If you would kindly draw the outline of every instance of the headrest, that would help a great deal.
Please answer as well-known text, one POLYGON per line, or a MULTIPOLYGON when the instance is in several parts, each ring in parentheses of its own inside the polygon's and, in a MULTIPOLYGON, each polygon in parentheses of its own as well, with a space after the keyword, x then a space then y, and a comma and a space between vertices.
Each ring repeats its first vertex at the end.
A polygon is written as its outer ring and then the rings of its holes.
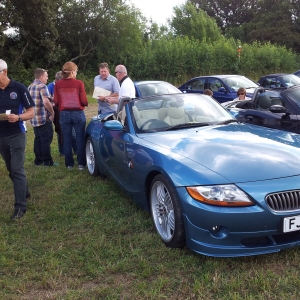
POLYGON ((177 100, 173 102, 170 102, 170 107, 179 107, 183 106, 184 102, 179 100, 177 100))
POLYGON ((170 107, 168 110, 168 117, 170 117, 172 119, 178 119, 184 117, 185 113, 185 111, 183 107, 170 107))
POLYGON ((136 122, 140 119, 140 113, 136 106, 132 106, 133 113, 135 118, 136 122))
POLYGON ((263 93, 258 96, 258 104, 260 107, 264 109, 268 109, 271 105, 271 100, 269 96, 267 94, 263 93))

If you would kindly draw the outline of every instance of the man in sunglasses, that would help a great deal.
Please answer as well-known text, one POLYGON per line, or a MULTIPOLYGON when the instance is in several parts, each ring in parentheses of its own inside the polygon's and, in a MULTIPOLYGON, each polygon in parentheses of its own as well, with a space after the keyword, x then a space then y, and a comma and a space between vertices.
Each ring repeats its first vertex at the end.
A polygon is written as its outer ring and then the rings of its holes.
POLYGON ((126 67, 123 65, 117 65, 115 69, 115 73, 120 85, 120 88, 118 97, 114 97, 110 96, 106 98, 106 100, 110 105, 117 104, 119 103, 119 99, 126 97, 132 98, 136 98, 136 93, 134 84, 132 80, 128 76, 126 67))
POLYGON ((10 178, 13 181, 15 201, 14 207, 15 209, 11 219, 20 219, 26 212, 27 200, 30 196, 28 189, 26 177, 24 169, 26 140, 26 129, 23 122, 34 117, 34 103, 26 87, 22 84, 8 77, 7 64, 4 60, 0 59, 0 90, 1 94, 0 109, 0 153, 5 162, 10 178))
POLYGON ((239 96, 233 100, 251 100, 251 98, 247 97, 246 94, 246 89, 242 87, 240 87, 237 92, 237 96, 239 96))

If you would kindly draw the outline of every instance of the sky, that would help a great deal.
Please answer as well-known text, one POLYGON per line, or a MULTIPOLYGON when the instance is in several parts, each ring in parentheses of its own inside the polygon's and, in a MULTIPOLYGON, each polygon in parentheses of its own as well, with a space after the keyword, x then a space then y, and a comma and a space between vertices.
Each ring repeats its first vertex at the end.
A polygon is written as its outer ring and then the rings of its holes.
POLYGON ((167 24, 167 18, 171 18, 173 14, 173 7, 178 6, 186 2, 184 1, 186 0, 129 0, 126 2, 130 2, 129 1, 141 10, 142 15, 149 19, 152 17, 152 20, 160 25, 165 24, 167 24))

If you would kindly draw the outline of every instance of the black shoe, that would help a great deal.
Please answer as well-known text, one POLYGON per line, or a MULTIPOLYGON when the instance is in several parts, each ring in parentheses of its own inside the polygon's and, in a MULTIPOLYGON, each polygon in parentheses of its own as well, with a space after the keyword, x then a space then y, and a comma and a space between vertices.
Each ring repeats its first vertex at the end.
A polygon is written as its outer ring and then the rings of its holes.
POLYGON ((11 215, 11 219, 13 219, 13 220, 22 218, 25 214, 26 212, 26 210, 22 210, 18 209, 20 210, 15 210, 12 216, 11 215))
POLYGON ((27 199, 31 198, 31 194, 29 192, 26 196, 26 200, 27 199))

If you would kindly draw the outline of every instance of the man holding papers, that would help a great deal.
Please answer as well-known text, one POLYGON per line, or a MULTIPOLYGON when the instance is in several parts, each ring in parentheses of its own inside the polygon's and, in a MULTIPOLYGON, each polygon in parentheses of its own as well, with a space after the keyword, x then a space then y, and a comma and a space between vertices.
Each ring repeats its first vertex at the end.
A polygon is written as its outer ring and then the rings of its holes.
POLYGON ((119 95, 120 86, 116 77, 110 75, 108 64, 104 62, 99 65, 99 74, 101 75, 97 75, 94 79, 94 90, 93 97, 97 99, 98 99, 98 114, 103 114, 111 112, 115 112, 117 108, 117 105, 115 104, 110 105, 106 100, 107 96, 118 97, 119 95))

